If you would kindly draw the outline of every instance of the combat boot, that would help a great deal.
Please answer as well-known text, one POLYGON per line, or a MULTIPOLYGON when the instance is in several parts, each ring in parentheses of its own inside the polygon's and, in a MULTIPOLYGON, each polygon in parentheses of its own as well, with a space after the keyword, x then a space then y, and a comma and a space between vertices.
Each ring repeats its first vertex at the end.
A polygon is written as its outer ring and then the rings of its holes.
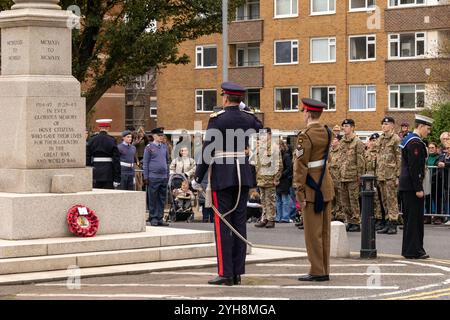
POLYGON ((384 229, 385 225, 385 221, 381 220, 382 219, 377 219, 376 222, 375 227, 375 231, 378 231, 384 229))
POLYGON ((360 225, 358 224, 350 224, 349 229, 348 227, 348 232, 360 232, 360 225))
POLYGON ((387 221, 383 229, 382 229, 378 231, 377 230, 377 234, 387 234, 389 230, 390 229, 392 224, 391 221, 387 221))
POLYGON ((274 228, 275 226, 275 222, 273 221, 267 221, 266 226, 265 224, 265 228, 274 228))
POLYGON ((265 219, 261 221, 256 224, 255 223, 255 227, 259 228, 263 228, 267 226, 265 225, 269 222, 267 221, 269 220, 265 219))
POLYGON ((386 233, 389 235, 397 234, 397 226, 395 222, 391 222, 390 225, 390 227, 386 233))

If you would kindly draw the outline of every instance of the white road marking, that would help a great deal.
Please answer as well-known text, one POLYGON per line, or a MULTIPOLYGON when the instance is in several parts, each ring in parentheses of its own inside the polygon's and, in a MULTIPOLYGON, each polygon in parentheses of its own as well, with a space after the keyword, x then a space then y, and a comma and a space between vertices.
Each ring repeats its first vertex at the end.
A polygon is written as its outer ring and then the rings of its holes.
MULTIPOLYGON (((442 276, 445 274, 439 273, 375 273, 365 272, 363 273, 331 273, 330 276, 373 276, 377 275, 384 276, 415 276, 419 277, 430 276, 442 276)), ((218 273, 208 272, 187 272, 165 271, 160 272, 152 272, 152 274, 171 275, 182 275, 203 276, 214 276, 218 273)), ((245 274, 245 277, 298 277, 304 274, 264 274, 261 273, 257 274, 245 274)))
POLYGON ((423 263, 408 261, 397 261, 395 262, 400 262, 408 264, 420 266, 424 266, 439 269, 448 272, 450 272, 450 267, 446 267, 433 264, 423 263))
MULTIPOLYGON (((399 267, 408 266, 405 264, 331 264, 330 267, 367 267, 371 266, 384 267, 399 267)), ((310 267, 310 265, 308 264, 284 264, 264 263, 259 263, 261 264, 256 264, 256 266, 265 267, 265 266, 270 267, 310 267)))
MULTIPOLYGON (((277 285, 240 285, 238 286, 224 286, 221 288, 232 289, 350 289, 379 290, 398 289, 398 286, 336 286, 314 285, 299 285, 295 286, 289 285, 285 286, 277 285)), ((162 287, 167 288, 174 287, 197 288, 215 288, 217 287, 207 284, 139 284, 130 284, 82 284, 81 287, 162 287)), ((67 285, 64 283, 48 283, 46 284, 36 284, 36 286, 57 287, 64 287, 67 285)))
POLYGON ((437 287, 440 287, 444 285, 450 284, 450 279, 447 279, 447 280, 440 283, 437 283, 413 288, 402 290, 391 292, 384 293, 373 295, 367 296, 353 297, 334 299, 331 300, 347 300, 364 299, 379 298, 388 296, 399 295, 411 292, 424 290, 437 287))
POLYGON ((80 298, 123 298, 128 299, 132 298, 141 299, 159 299, 167 299, 200 300, 290 300, 289 298, 271 297, 252 297, 248 296, 238 297, 224 297, 226 296, 214 297, 209 296, 205 297, 203 296, 197 297, 193 296, 169 295, 143 294, 82 294, 78 293, 68 294, 52 294, 48 293, 42 294, 31 294, 24 293, 20 294, 17 294, 16 297, 25 297, 29 298, 33 297, 42 298, 59 298, 63 297, 80 298))

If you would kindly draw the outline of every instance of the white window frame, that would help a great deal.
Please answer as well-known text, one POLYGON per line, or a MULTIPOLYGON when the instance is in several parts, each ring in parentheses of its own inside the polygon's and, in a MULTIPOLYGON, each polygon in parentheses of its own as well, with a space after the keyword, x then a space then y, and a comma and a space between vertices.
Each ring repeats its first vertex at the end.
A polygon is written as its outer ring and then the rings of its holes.
POLYGON ((259 44, 260 43, 247 43, 246 46, 236 46, 236 64, 235 62, 236 67, 251 67, 260 66, 261 64, 261 48, 259 44), (249 51, 252 50, 256 50, 256 48, 259 52, 259 59, 258 64, 250 65, 249 62, 249 51), (243 50, 244 60, 244 64, 241 66, 239 66, 239 52, 243 50))
POLYGON ((157 118, 157 112, 158 108, 157 105, 157 101, 156 99, 154 100, 150 100, 152 101, 150 102, 155 102, 155 106, 151 106, 153 105, 150 103, 150 108, 149 110, 151 119, 152 118, 157 118), (156 115, 152 115, 152 110, 156 110, 156 115))
MULTIPOLYGON (((353 9, 351 5, 352 4, 352 0, 349 0, 349 12, 361 12, 374 11, 376 8, 376 0, 372 0, 374 1, 374 6, 372 7, 368 7, 368 1, 370 0, 365 0, 365 7, 361 8, 359 8, 353 9)), ((380 1, 382 0, 377 0, 380 1)))
POLYGON ((330 10, 330 5, 329 7, 330 1, 330 0, 327 0, 327 4, 328 10, 326 11, 317 12, 313 12, 313 2, 316 0, 311 0, 310 3, 310 14, 311 16, 326 15, 336 14, 336 0, 331 0, 332 1, 334 1, 334 10, 330 10))
POLYGON ((295 39, 288 39, 284 40, 275 40, 274 43, 274 65, 294 65, 299 63, 299 40, 295 39), (276 44, 280 42, 290 42, 291 44, 291 62, 283 63, 277 63, 277 57, 276 44), (293 54, 295 47, 297 50, 297 60, 295 61, 293 61, 294 54, 293 54))
POLYGON ((322 111, 327 112, 336 112, 337 100, 337 90, 336 86, 330 85, 325 85, 321 86, 320 85, 316 86, 312 86, 310 89, 310 97, 313 98, 313 89, 318 89, 318 88, 322 89, 323 88, 327 88, 327 100, 326 105, 327 103, 327 108, 322 111), (329 98, 331 94, 335 94, 334 95, 335 104, 334 109, 329 109, 329 98))
POLYGON ((285 14, 281 15, 277 14, 277 1, 279 0, 274 0, 274 19, 283 18, 299 17, 299 7, 298 0, 290 0, 290 14, 285 14), (296 4, 297 12, 295 13, 293 13, 293 5, 294 1, 296 4))
POLYGON ((377 104, 376 85, 374 84, 364 84, 358 85, 354 84, 356 85, 349 85, 348 98, 348 111, 351 112, 372 112, 376 111, 377 104), (369 94, 374 94, 375 100, 375 104, 373 108, 359 109, 350 109, 350 105, 351 89, 353 87, 365 87, 366 90, 365 95, 366 102, 366 106, 368 106, 369 102, 369 94), (375 91, 369 91, 368 88, 371 87, 375 87, 375 91))
POLYGON ((376 61, 377 52, 376 47, 376 35, 374 34, 371 34, 367 35, 355 35, 349 36, 348 41, 348 58, 350 62, 372 61, 376 61), (350 51, 351 45, 351 39, 354 38, 360 38, 365 36, 366 40, 366 58, 364 59, 351 59, 351 49, 350 51), (367 57, 369 50, 368 51, 369 44, 373 44, 374 46, 374 58, 367 58, 367 57), (369 37, 374 37, 374 40, 369 40, 369 37))
POLYGON ((310 41, 310 63, 312 64, 325 63, 336 63, 337 49, 336 41, 336 37, 322 37, 318 38, 311 38, 310 41), (313 41, 315 40, 328 40, 328 60, 324 61, 313 61, 313 41), (331 47, 333 47, 334 45, 335 55, 335 59, 331 61, 331 47))
POLYGON ((427 50, 427 32, 423 31, 421 32, 410 32, 392 33, 388 34, 388 59, 391 60, 397 60, 418 59, 422 59, 426 58, 427 50), (415 55, 410 57, 400 57, 400 36, 406 34, 414 34, 415 36, 415 55), (424 51, 423 55, 417 55, 417 50, 418 46, 417 45, 418 41, 422 41, 423 41, 424 45, 424 51), (398 56, 391 56, 391 43, 397 43, 397 52, 398 56), (391 37, 393 36, 397 36, 397 40, 392 40, 391 37), (419 38, 419 40, 418 39, 418 34, 424 34, 424 36, 419 38))
POLYGON ((261 1, 257 0, 248 0, 242 5, 244 8, 244 19, 240 20, 239 18, 238 20, 238 10, 240 7, 237 7, 236 10, 236 16, 235 21, 249 21, 256 20, 260 19, 261 13, 260 14, 261 6, 261 1), (254 19, 249 19, 249 6, 253 4, 259 4, 259 17, 254 19))
POLYGON ((274 112, 284 113, 288 113, 299 112, 298 103, 299 105, 300 103, 299 96, 300 98, 300 91, 298 87, 275 87, 274 90, 274 112), (277 110, 276 107, 276 94, 277 90, 281 90, 282 89, 290 89, 290 96, 291 110, 277 110), (294 96, 297 95, 297 99, 298 105, 297 103, 297 109, 292 109, 293 107, 293 96, 294 96), (292 92, 293 89, 297 89, 297 92, 295 93, 292 92))
POLYGON ((387 0, 387 7, 390 8, 397 8, 414 7, 427 6, 427 0, 423 0, 424 3, 422 4, 417 4, 417 1, 419 0, 415 0, 413 4, 401 4, 400 1, 402 0, 397 0, 398 2, 398 4, 396 5, 391 5, 391 0, 387 0))
POLYGON ((389 84, 388 87, 388 110, 391 111, 411 111, 422 110, 425 108, 426 104, 426 88, 425 84, 389 84), (415 88, 415 108, 401 108, 400 105, 400 87, 403 86, 414 86, 415 88), (417 105, 417 93, 419 92, 423 92, 424 94, 424 108, 418 108, 417 105), (397 98, 398 108, 391 108, 391 93, 397 93, 397 98), (397 90, 391 90, 391 86, 397 86, 397 90), (417 90, 418 85, 419 86, 424 86, 424 89, 417 90))
POLYGON ((213 44, 215 45, 197 45, 195 48, 195 53, 196 61, 195 68, 198 69, 212 69, 217 68, 218 63, 217 60, 218 55, 217 54, 218 52, 217 45, 213 44), (204 49, 206 48, 215 48, 216 50, 216 65, 214 66, 203 66, 204 58, 204 49), (201 65, 199 65, 198 57, 198 53, 201 53, 201 65))
POLYGON ((246 90, 244 98, 244 102, 247 106, 252 107, 259 111, 261 110, 261 88, 254 87, 256 88, 246 88, 246 90), (250 90, 259 90, 259 108, 257 108, 248 104, 248 91, 250 90))
POLYGON ((215 112, 213 110, 209 111, 205 111, 204 108, 204 94, 202 94, 206 91, 214 91, 216 95, 216 101, 217 99, 217 90, 215 89, 195 89, 195 112, 198 113, 211 113, 215 112), (198 110, 197 99, 197 98, 201 96, 202 98, 202 103, 201 110, 198 110), (198 93, 202 92, 201 93, 201 94, 198 93))

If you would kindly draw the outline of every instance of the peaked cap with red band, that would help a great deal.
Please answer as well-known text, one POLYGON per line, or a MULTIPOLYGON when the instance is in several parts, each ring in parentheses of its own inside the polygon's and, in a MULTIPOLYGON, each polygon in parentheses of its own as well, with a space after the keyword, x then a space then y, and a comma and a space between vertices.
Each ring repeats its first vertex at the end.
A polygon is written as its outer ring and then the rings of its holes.
POLYGON ((111 127, 111 125, 112 119, 99 119, 95 121, 99 127, 111 127))
POLYGON ((307 98, 303 98, 302 100, 303 106, 303 110, 309 111, 322 112, 326 107, 327 109, 327 104, 317 100, 307 98))
POLYGON ((244 96, 245 94, 245 88, 236 83, 230 82, 223 82, 221 86, 222 90, 222 95, 224 94, 238 96, 244 96))

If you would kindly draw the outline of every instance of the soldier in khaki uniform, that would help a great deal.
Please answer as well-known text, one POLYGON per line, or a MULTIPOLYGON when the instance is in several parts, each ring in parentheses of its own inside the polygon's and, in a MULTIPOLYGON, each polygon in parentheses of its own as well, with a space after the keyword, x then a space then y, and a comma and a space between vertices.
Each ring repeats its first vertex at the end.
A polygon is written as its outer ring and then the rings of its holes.
POLYGON ((307 128, 298 134, 297 145, 294 157, 294 171, 293 184, 296 189, 296 195, 303 213, 306 249, 311 266, 309 274, 299 277, 298 281, 328 281, 330 272, 330 238, 332 201, 334 196, 334 191, 331 176, 326 165, 330 145, 332 138, 332 132, 326 127, 318 122, 323 110, 327 105, 319 101, 308 99, 302 99, 303 105, 303 117, 307 128))
POLYGON ((257 148, 256 167, 256 174, 257 186, 260 188, 261 202, 263 208, 262 219, 254 226, 260 228, 275 228, 276 206, 276 187, 279 183, 283 168, 281 153, 279 147, 278 142, 272 140, 271 128, 264 128, 260 130, 260 137, 257 148))
POLYGON ((340 165, 339 154, 338 150, 339 142, 342 138, 342 135, 339 134, 334 137, 332 141, 330 153, 328 158, 328 162, 329 168, 333 183, 335 196, 333 202, 333 214, 334 220, 345 222, 345 215, 342 210, 340 195, 339 169, 340 165))
POLYGON ((376 170, 377 181, 380 188, 382 201, 386 214, 386 226, 377 232, 381 234, 397 234, 397 229, 398 214, 399 212, 397 196, 398 179, 400 175, 401 161, 401 150, 399 146, 401 141, 400 137, 394 132, 395 119, 391 117, 385 117, 382 121, 382 133, 375 148, 377 153, 376 170))
MULTIPOLYGON (((365 173, 375 176, 376 164, 376 158, 377 152, 375 146, 380 136, 378 133, 375 133, 370 136, 367 144, 367 148, 365 154, 365 158, 366 168, 365 173)), ((380 195, 378 185, 376 191, 374 198, 374 214, 376 221, 375 228, 377 231, 383 229, 384 227, 383 217, 381 209, 380 201, 379 197, 380 195)))
POLYGON ((352 232, 360 232, 360 207, 359 203, 360 185, 360 176, 364 174, 365 168, 365 161, 364 157, 365 151, 365 147, 362 141, 354 134, 355 122, 351 119, 345 119, 342 124, 344 133, 344 137, 339 144, 339 150, 341 162, 340 171, 341 193, 341 204, 346 215, 347 221, 347 231, 352 232))

